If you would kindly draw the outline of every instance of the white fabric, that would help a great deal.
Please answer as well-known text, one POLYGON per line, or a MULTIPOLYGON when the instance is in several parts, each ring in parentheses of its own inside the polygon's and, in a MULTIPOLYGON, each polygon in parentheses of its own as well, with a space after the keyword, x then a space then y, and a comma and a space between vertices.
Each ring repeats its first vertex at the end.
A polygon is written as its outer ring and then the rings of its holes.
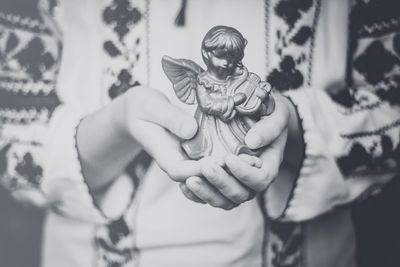
MULTIPOLYGON (((182 195, 177 184, 169 179, 157 166, 153 165, 146 176, 137 203, 137 211, 132 214, 130 225, 133 229, 137 247, 140 252, 138 266, 260 266, 262 257, 260 253, 263 237, 263 224, 260 210, 255 199, 231 211, 226 211, 190 202, 182 195)), ((187 27, 181 29, 176 27, 173 22, 181 3, 177 0, 161 1, 150 1, 149 18, 149 55, 150 86, 160 89, 179 105, 191 112, 190 108, 180 104, 174 95, 171 85, 162 71, 160 61, 163 55, 185 58, 191 58, 202 64, 200 49, 201 40, 207 30, 216 23, 226 24, 238 27, 250 42, 246 52, 246 64, 252 71, 263 74, 263 63, 258 52, 262 50, 263 43, 259 39, 263 36, 262 9, 262 1, 255 1, 250 5, 242 1, 192 1, 188 6, 187 14, 188 22, 187 27), (227 5, 234 12, 239 13, 244 12, 257 14, 258 19, 248 20, 244 17, 239 19, 226 12, 227 5), (205 20, 201 12, 211 11, 210 20, 205 20)), ((64 119, 59 116, 53 117, 61 126, 55 136, 69 140, 73 137, 71 130, 63 127, 74 127, 69 121, 93 111, 107 102, 107 91, 101 86, 103 77, 101 73, 107 61, 98 60, 104 58, 101 37, 108 29, 101 24, 101 4, 96 0, 76 1, 61 2, 64 14, 60 23, 64 32, 63 64, 59 80, 60 95, 64 103, 64 119)), ((96 224, 105 221, 93 205, 79 168, 76 155, 63 148, 67 151, 54 160, 64 163, 62 168, 51 168, 45 184, 49 194, 56 194, 68 202, 63 207, 64 214, 76 220, 72 220, 53 213, 49 214, 46 225, 43 253, 43 267, 64 266, 89 266, 96 261, 97 256, 93 240, 96 224), (54 185, 63 182, 66 175, 71 185, 62 192, 54 190, 54 185), (74 205, 77 198, 81 201, 82 207, 74 205)), ((120 208, 118 204, 131 191, 129 187, 120 186, 116 194, 109 195, 103 206, 120 208)), ((146 51, 142 51, 141 56, 146 57, 146 51)), ((70 142, 65 144, 71 147, 75 145, 70 142)))
MULTIPOLYGON (((43 184, 47 194, 63 198, 66 202, 61 212, 79 220, 73 220, 49 213, 46 229, 43 262, 43 267, 64 266, 91 266, 96 259, 93 237, 97 223, 105 221, 93 205, 82 177, 75 152, 71 151, 73 145, 73 130, 79 118, 107 103, 107 94, 102 77, 105 63, 101 60, 104 29, 101 23, 101 4, 96 0, 61 0, 63 13, 60 22, 63 33, 64 50, 58 88, 64 106, 57 110, 53 123, 56 136, 69 140, 63 154, 53 158, 59 162, 50 169, 43 184), (65 180, 70 186, 63 191, 60 186, 65 180)), ((190 202, 183 197, 177 186, 154 164, 145 178, 137 209, 132 218, 132 223, 135 227, 136 244, 140 252, 139 266, 260 266, 263 227, 262 216, 256 201, 250 201, 229 212, 190 202)), ((313 71, 313 88, 290 94, 293 100, 298 106, 300 115, 304 121, 307 160, 312 162, 303 166, 296 190, 286 215, 289 220, 299 221, 311 219, 330 210, 343 202, 343 191, 347 193, 346 200, 352 200, 376 180, 366 178, 364 185, 357 180, 344 180, 337 168, 333 159, 338 153, 350 149, 337 140, 337 125, 362 128, 377 123, 384 123, 396 116, 397 111, 388 106, 383 106, 381 115, 375 117, 353 118, 361 124, 343 124, 342 118, 331 115, 337 108, 327 96, 318 90, 326 90, 337 82, 343 80, 346 49, 343 37, 347 21, 336 18, 343 18, 347 11, 344 1, 322 1, 320 23, 317 31, 313 71), (337 39, 341 42, 334 45, 335 51, 328 49, 337 39), (327 8, 335 11, 327 14, 327 8), (307 167, 314 168, 311 174, 307 167)), ((141 25, 149 30, 149 50, 142 51, 149 61, 149 77, 145 77, 151 86, 161 90, 169 96, 171 100, 190 112, 191 108, 178 102, 166 77, 162 72, 160 60, 163 55, 182 58, 189 58, 201 63, 200 44, 205 32, 217 23, 237 27, 249 41, 244 62, 248 69, 263 76, 266 72, 263 1, 216 0, 188 1, 187 24, 185 28, 177 28, 173 23, 180 5, 178 0, 155 0, 149 2, 148 25, 141 25)), ((131 190, 127 187, 107 199, 113 203, 120 197, 125 199, 131 190)), ((275 64, 272 57, 268 65, 275 64)), ((148 74, 142 68, 141 75, 148 74)), ((50 149, 61 149, 55 145, 50 149)))

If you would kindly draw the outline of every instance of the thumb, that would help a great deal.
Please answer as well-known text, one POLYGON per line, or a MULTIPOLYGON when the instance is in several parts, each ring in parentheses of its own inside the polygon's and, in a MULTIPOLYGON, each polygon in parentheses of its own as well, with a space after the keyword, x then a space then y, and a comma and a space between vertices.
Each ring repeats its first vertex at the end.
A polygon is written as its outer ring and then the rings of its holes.
POLYGON ((184 111, 179 108, 171 103, 169 101, 165 96, 160 93, 156 93, 152 99, 143 104, 142 119, 157 124, 162 127, 168 130, 177 136, 184 139, 190 139, 196 134, 198 126, 195 118, 191 116, 184 111))

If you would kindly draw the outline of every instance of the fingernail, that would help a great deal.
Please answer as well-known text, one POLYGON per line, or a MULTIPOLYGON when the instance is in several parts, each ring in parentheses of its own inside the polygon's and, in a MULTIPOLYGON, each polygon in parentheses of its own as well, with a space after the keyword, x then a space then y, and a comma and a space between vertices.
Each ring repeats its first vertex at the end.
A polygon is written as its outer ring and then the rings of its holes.
POLYGON ((247 135, 246 134, 245 141, 248 147, 252 149, 256 149, 260 146, 261 142, 261 137, 259 135, 252 133, 251 133, 247 135))

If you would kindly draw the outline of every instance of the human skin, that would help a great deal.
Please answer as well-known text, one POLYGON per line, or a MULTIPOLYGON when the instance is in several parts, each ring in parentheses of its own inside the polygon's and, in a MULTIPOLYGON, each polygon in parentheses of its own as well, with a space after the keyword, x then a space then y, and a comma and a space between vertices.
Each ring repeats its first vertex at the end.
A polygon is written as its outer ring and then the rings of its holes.
POLYGON ((82 167, 88 186, 92 192, 104 192, 121 173, 141 148, 145 149, 168 175, 173 180, 180 183, 180 187, 185 196, 194 201, 206 203, 218 208, 231 209, 255 196, 255 193, 265 190, 275 177, 283 160, 288 128, 292 112, 289 101, 280 95, 276 95, 276 110, 269 116, 265 117, 254 125, 247 134, 245 140, 247 145, 253 149, 265 146, 264 151, 259 158, 230 155, 223 159, 204 158, 198 161, 188 159, 181 150, 180 143, 182 139, 189 139, 194 136, 197 130, 197 124, 194 118, 170 103, 164 95, 156 90, 144 87, 136 87, 113 101, 106 106, 83 119, 77 130, 77 141, 82 167))

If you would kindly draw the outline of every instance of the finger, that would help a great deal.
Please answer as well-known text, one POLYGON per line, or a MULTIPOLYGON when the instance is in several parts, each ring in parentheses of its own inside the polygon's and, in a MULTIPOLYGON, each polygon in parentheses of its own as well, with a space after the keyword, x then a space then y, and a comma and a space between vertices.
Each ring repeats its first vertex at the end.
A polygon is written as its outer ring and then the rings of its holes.
POLYGON ((284 131, 270 146, 266 147, 260 156, 260 159, 262 163, 260 168, 246 166, 245 162, 241 161, 239 157, 231 155, 225 159, 226 166, 232 173, 235 177, 237 179, 245 185, 251 188, 257 192, 260 192, 266 189, 276 177, 278 173, 279 169, 283 156, 287 135, 287 130, 284 131))
POLYGON ((236 110, 232 110, 231 114, 230 115, 226 120, 228 122, 233 119, 236 115, 237 114, 236 110))
POLYGON ((207 181, 197 176, 192 176, 194 177, 189 177, 186 181, 186 186, 199 198, 214 207, 223 208, 221 209, 229 210, 239 205, 226 198, 216 189, 210 185, 207 181))
POLYGON ((261 168, 262 164, 262 160, 257 157, 246 154, 241 154, 237 156, 246 162, 250 165, 259 168, 261 168))
POLYGON ((162 170, 164 170, 174 181, 184 181, 187 177, 201 174, 199 161, 187 160, 182 151, 179 140, 175 138, 168 132, 166 130, 155 124, 150 122, 139 120, 135 120, 132 124, 135 128, 134 137, 154 159, 162 170))
POLYGON ((222 167, 215 164, 202 164, 201 169, 203 175, 211 185, 217 189, 224 196, 235 203, 239 204, 244 202, 248 200, 253 192, 246 188, 239 182, 227 173, 222 167))
POLYGON ((221 101, 219 102, 221 107, 221 109, 220 109, 222 114, 224 114, 228 111, 230 107, 229 103, 230 103, 229 99, 225 100, 227 101, 221 101))
POLYGON ((182 110, 170 103, 166 97, 160 93, 155 93, 151 99, 148 99, 142 103, 142 109, 141 114, 138 118, 155 123, 162 127, 167 129, 176 135, 184 139, 189 139, 193 137, 197 131, 197 122, 193 117, 186 113, 182 110))
POLYGON ((213 105, 214 105, 214 109, 221 113, 224 113, 222 112, 223 110, 223 101, 219 100, 221 101, 215 101, 213 105))
POLYGON ((225 121, 228 121, 234 117, 232 116, 235 116, 234 104, 233 99, 231 96, 226 102, 226 107, 227 107, 224 113, 223 112, 223 117, 225 121))
POLYGON ((245 94, 243 93, 236 93, 233 97, 233 101, 234 103, 232 104, 236 105, 240 105, 245 102, 247 98, 245 94))
POLYGON ((232 155, 226 156, 226 165, 229 170, 234 176, 237 179, 241 182, 246 186, 257 192, 260 192, 266 189, 271 182, 273 178, 268 174, 268 169, 264 168, 258 168, 250 165, 246 162, 242 160, 237 156, 232 155))
POLYGON ((179 183, 179 185, 182 192, 185 196, 187 198, 197 203, 206 204, 206 202, 205 202, 199 198, 188 188, 184 182, 179 183))
POLYGON ((256 92, 256 96, 262 100, 264 100, 267 96, 268 95, 268 91, 262 87, 260 88, 261 87, 257 87, 256 92))
POLYGON ((263 146, 269 145, 271 143, 286 129, 288 123, 289 117, 289 111, 288 109, 282 100, 282 96, 277 94, 275 111, 270 115, 264 117, 253 126, 249 130, 245 137, 245 143, 252 149, 257 149, 263 146))

